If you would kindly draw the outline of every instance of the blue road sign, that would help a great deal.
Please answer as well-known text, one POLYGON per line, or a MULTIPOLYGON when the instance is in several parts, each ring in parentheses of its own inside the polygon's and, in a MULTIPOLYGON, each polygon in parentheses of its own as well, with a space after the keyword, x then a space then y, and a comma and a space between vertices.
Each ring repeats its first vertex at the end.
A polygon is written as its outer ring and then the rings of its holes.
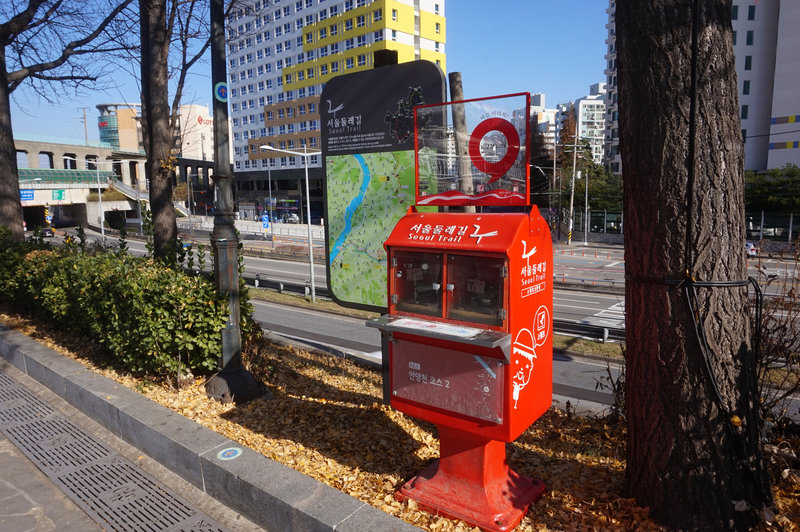
POLYGON ((263 222, 268 223, 269 221, 269 216, 267 215, 262 215, 261 219, 262 221, 263 222))
POLYGON ((20 197, 21 201, 33 201, 34 199, 34 189, 20 189, 20 197))
POLYGON ((226 103, 228 100, 228 90, 226 82, 220 82, 215 85, 214 94, 215 98, 221 102, 226 103))
POLYGON ((264 229, 268 229, 269 227, 269 222, 267 221, 263 222, 262 223, 262 228, 264 229))

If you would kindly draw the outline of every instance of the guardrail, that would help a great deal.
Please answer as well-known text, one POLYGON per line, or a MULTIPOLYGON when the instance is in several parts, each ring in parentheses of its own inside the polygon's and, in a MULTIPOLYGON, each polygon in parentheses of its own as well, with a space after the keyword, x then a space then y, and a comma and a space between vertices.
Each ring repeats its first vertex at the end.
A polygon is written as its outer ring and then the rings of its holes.
MULTIPOLYGON (((611 341, 625 341, 625 328, 605 327, 591 324, 572 322, 565 320, 555 319, 553 325, 556 333, 594 339, 604 342, 611 341)), ((280 292, 310 296, 310 283, 297 283, 281 282, 245 273, 241 276, 248 285, 280 292)), ((318 286, 314 288, 317 297, 330 299, 330 293, 327 287, 318 286)))

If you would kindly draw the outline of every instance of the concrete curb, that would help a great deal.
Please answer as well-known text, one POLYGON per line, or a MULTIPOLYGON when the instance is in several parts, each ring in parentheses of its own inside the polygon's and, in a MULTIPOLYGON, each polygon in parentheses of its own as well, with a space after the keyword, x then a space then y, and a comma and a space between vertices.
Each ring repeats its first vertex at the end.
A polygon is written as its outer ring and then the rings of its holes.
POLYGON ((30 338, 0 325, 0 355, 19 370, 38 381, 114 434, 134 446, 206 493, 268 530, 296 531, 350 531, 379 530, 403 532, 420 529, 380 510, 259 454, 164 407, 111 380, 92 372, 79 363, 63 356, 30 338), (218 457, 220 451, 230 448, 241 448, 241 454, 233 459, 225 460, 218 457))

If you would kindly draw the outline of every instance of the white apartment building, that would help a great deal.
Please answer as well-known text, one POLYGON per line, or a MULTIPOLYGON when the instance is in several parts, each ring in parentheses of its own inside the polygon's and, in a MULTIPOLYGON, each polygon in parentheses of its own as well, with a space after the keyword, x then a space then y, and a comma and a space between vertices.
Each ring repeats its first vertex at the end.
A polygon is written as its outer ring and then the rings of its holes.
POLYGON ((575 116, 578 127, 578 138, 588 141, 591 148, 592 160, 599 165, 603 162, 604 146, 606 84, 602 83, 596 83, 590 87, 590 94, 574 102, 575 116))
POLYGON ((557 124, 556 117, 558 113, 558 109, 550 109, 546 108, 546 94, 531 94, 531 108, 530 112, 532 118, 538 126, 539 132, 543 135, 545 144, 549 152, 552 153, 553 148, 557 140, 557 124))
POLYGON ((616 35, 615 20, 616 0, 610 0, 607 10, 608 20, 606 27, 608 31, 606 42, 607 47, 606 60, 606 66, 604 72, 606 79, 605 108, 604 148, 603 163, 613 175, 620 175, 622 171, 621 157, 619 150, 618 115, 618 93, 616 59, 616 35))
MULTIPOLYGON (((788 164, 800 165, 800 103, 797 97, 797 88, 800 84, 800 63, 796 60, 800 52, 800 3, 796 0, 733 0, 731 16, 734 33, 734 45, 742 132, 745 144, 745 168, 757 171, 782 167, 788 164)), ((615 20, 616 0, 609 0, 606 67, 607 97, 604 162, 613 173, 622 173, 619 155, 618 133, 615 20)))
POLYGON ((558 129, 558 142, 561 142, 560 137, 567 114, 572 113, 576 121, 578 138, 583 141, 587 141, 591 149, 591 156, 593 163, 603 164, 604 146, 604 138, 606 106, 606 85, 602 83, 597 83, 590 86, 590 91, 588 95, 569 103, 559 104, 556 116, 556 121, 558 129))

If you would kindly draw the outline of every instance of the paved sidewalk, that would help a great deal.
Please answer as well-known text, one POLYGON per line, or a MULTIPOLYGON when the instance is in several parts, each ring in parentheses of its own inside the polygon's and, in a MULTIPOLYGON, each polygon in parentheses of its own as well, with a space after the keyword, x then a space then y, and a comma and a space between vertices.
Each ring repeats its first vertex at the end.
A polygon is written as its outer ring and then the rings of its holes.
POLYGON ((0 511, 0 529, 4 532, 47 531, 140 530, 179 530, 205 532, 217 531, 256 532, 262 529, 187 483, 131 446, 120 440, 35 381, 0 359, 0 511))
POLYGON ((102 530, 87 514, 73 503, 70 499, 8 440, 4 434, 0 433, 0 506, 0 530, 7 532, 40 532, 62 530, 70 530, 91 532, 102 530))
MULTIPOLYGON (((61 404, 58 409, 67 409, 67 419, 75 423, 80 416, 93 426, 86 431, 95 436, 102 430, 128 448, 126 459, 143 468, 146 463, 162 472, 156 476, 163 483, 163 476, 170 476, 177 487, 169 487, 230 530, 322 531, 328 530, 361 532, 375 530, 404 532, 418 529, 365 503, 276 462, 159 405, 123 386, 88 370, 79 363, 67 358, 23 335, 0 326, 0 358, 0 371, 11 376, 39 395, 48 394, 61 404)), ((74 507, 61 499, 65 514, 76 520, 74 529, 67 521, 54 520, 57 526, 51 530, 93 530, 82 526, 74 507)), ((39 484, 32 486, 19 481, 11 495, 39 489, 39 484)), ((60 499, 44 477, 41 484, 43 493, 49 490, 55 501, 60 499)), ((9 459, 24 468, 24 462, 9 454, 9 459)), ((0 521, 0 531, 17 532, 14 528, 5 528, 0 521)), ((27 512, 23 498, 15 503, 27 512)), ((41 503, 27 502, 32 508, 41 503)), ((213 526, 202 530, 219 530, 213 526)), ((42 513, 32 509, 33 516, 42 513)))

